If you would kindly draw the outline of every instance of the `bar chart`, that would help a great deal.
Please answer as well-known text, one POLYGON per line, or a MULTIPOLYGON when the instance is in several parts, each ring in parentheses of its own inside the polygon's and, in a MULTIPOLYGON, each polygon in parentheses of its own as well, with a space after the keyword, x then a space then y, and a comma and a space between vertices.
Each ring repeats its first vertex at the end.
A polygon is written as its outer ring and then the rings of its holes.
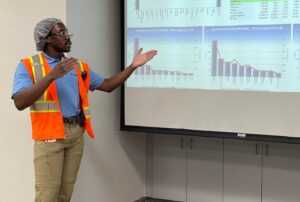
POLYGON ((210 85, 205 88, 216 89, 245 90, 266 91, 280 91, 284 88, 292 75, 293 70, 289 66, 291 25, 275 25, 273 26, 249 26, 215 27, 205 27, 206 59, 207 63, 206 67, 211 79, 210 85))
MULTIPOLYGON (((167 76, 172 77, 177 76, 175 77, 179 80, 187 80, 187 76, 189 79, 193 79, 193 73, 186 73, 181 71, 175 70, 167 70, 161 69, 157 70, 152 68, 151 65, 146 65, 142 66, 136 70, 135 69, 134 75, 138 78, 142 78, 147 75, 147 79, 155 79, 155 77, 159 77, 163 76, 166 78, 167 76)), ((136 38, 134 40, 134 52, 137 52, 140 46, 139 44, 139 40, 140 39, 136 38)))
POLYGON ((159 24, 163 26, 175 26, 179 25, 184 21, 186 25, 193 25, 197 24, 202 21, 204 21, 216 19, 220 19, 223 6, 222 0, 197 0, 199 1, 191 0, 166 0, 162 1, 158 0, 129 0, 127 10, 129 15, 131 16, 130 21, 128 21, 129 26, 134 27, 140 27, 141 25, 150 27, 159 24), (210 19, 204 18, 209 17, 210 19))
POLYGON ((155 28, 151 29, 129 29, 127 34, 129 39, 130 44, 128 44, 127 50, 129 54, 128 63, 130 60, 140 47, 146 50, 155 48, 159 53, 154 60, 136 69, 132 76, 127 80, 127 86, 132 87, 147 87, 170 88, 195 88, 195 74, 199 72, 201 57, 202 28, 160 28, 158 29, 155 28))
POLYGON ((186 5, 190 5, 190 8, 195 7, 201 8, 206 7, 221 7, 221 0, 212 0, 214 1, 200 0, 196 1, 192 0, 168 0, 160 1, 160 4, 157 4, 157 1, 149 0, 134 0, 135 8, 136 10, 145 9, 153 9, 170 8, 170 5, 172 5, 172 8, 177 9, 186 7, 186 5), (141 3, 143 7, 141 7, 141 3))
POLYGON ((258 25, 236 26, 215 26, 193 27, 133 28, 127 29, 127 64, 128 66, 137 51, 141 46, 145 50, 155 49, 159 51, 155 59, 137 69, 128 80, 126 84, 129 87, 164 88, 189 89, 216 90, 253 91, 282 92, 300 92, 300 24, 292 25, 284 25, 258 25))
MULTIPOLYGON (((293 54, 295 58, 296 67, 297 71, 295 73, 297 76, 297 80, 300 80, 300 24, 296 24, 295 26, 294 24, 293 31, 293 35, 294 39, 293 37, 294 45, 294 54, 293 54)), ((298 86, 299 84, 295 82, 297 85, 298 86)))
POLYGON ((283 74, 270 70, 259 70, 255 67, 248 64, 244 65, 239 62, 239 61, 234 59, 231 61, 226 61, 222 58, 218 48, 218 41, 214 40, 213 42, 212 40, 212 55, 211 76, 214 77, 225 77, 256 78, 267 78, 271 79, 276 78, 281 78, 283 74))

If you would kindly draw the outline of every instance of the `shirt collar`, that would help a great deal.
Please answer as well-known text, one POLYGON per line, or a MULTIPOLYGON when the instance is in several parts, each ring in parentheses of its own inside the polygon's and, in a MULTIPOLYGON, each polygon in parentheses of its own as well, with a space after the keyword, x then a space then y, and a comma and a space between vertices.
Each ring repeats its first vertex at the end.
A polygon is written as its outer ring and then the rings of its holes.
MULTIPOLYGON (((54 63, 60 62, 60 59, 54 58, 48 55, 44 52, 42 52, 45 57, 45 58, 48 62, 49 64, 54 63)), ((66 54, 62 53, 62 57, 65 57, 65 55, 66 54)))

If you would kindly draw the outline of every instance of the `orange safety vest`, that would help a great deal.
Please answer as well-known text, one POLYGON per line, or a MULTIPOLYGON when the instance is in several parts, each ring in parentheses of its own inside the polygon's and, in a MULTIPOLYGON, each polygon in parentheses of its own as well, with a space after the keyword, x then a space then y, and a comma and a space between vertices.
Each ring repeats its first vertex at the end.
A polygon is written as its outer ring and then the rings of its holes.
MULTIPOLYGON (((32 126, 32 138, 36 140, 65 139, 64 131, 64 127, 63 118, 62 114, 60 110, 60 105, 57 93, 56 85, 54 81, 45 91, 41 97, 30 107, 30 111, 32 126)), ((81 98, 81 107, 83 111, 85 118, 85 124, 84 129, 87 131, 91 138, 94 138, 94 134, 92 129, 90 117, 90 111, 88 99, 88 94, 90 82, 90 71, 87 64, 80 61, 74 68, 77 75, 80 98, 81 98), (86 78, 83 80, 81 76, 82 72, 86 72, 86 78)), ((26 68, 34 84, 40 80, 44 77, 51 71, 50 66, 44 56, 42 52, 29 58, 21 59, 26 68)))

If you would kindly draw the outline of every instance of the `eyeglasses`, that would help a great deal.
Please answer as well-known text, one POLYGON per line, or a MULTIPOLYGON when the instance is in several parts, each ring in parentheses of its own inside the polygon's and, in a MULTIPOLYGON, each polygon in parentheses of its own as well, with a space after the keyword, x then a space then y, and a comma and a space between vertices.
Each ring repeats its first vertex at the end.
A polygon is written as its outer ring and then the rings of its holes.
POLYGON ((61 31, 57 33, 50 33, 48 36, 54 35, 62 38, 72 37, 73 35, 74 34, 68 31, 61 31))

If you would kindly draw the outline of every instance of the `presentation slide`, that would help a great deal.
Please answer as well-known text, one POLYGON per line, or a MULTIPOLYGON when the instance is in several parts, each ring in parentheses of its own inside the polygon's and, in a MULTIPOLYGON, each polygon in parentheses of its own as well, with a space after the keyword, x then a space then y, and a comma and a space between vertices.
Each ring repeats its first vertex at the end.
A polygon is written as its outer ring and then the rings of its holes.
POLYGON ((148 128, 181 129, 197 131, 209 131, 216 136, 220 132, 255 135, 300 138, 300 110, 298 106, 300 102, 300 0, 149 0, 124 0, 124 61, 126 66, 130 65, 133 57, 139 48, 146 50, 158 50, 157 56, 145 65, 138 68, 130 77, 124 85, 124 101, 123 105, 124 119, 124 126, 135 126, 148 128))

